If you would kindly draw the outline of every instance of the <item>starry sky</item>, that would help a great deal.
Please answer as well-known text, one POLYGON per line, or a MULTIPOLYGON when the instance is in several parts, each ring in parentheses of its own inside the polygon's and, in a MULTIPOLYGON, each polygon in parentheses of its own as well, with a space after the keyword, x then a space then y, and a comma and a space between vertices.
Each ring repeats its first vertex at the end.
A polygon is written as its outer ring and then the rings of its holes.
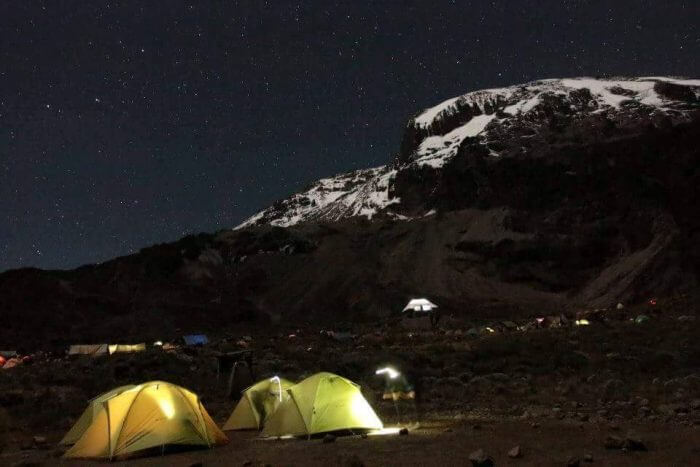
POLYGON ((10 0, 0 2, 0 270, 22 267, 69 268, 129 254, 151 244, 175 240, 187 234, 233 227, 260 209, 325 175, 385 164, 398 149, 404 123, 419 110, 468 91, 544 78, 587 75, 661 75, 700 77, 700 1, 678 1, 424 1, 402 0, 360 1, 275 1, 10 0))

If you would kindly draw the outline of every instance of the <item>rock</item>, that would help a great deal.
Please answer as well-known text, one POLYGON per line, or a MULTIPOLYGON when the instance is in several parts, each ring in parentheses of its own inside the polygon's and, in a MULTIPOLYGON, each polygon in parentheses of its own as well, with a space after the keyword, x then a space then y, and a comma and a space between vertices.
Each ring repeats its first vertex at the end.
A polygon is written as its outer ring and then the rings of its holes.
POLYGON ((624 444, 624 442, 621 438, 614 436, 608 436, 605 441, 603 446, 607 449, 622 449, 624 444))
POLYGON ((535 422, 531 423, 531 428, 536 429, 540 427, 539 423, 535 422))
POLYGON ((580 465, 580 460, 578 457, 572 456, 567 461, 567 467, 579 467, 580 465))
POLYGON ((633 433, 629 432, 624 441, 622 448, 631 451, 646 451, 648 450, 645 444, 641 438, 633 433))
POLYGON ((617 309, 620 310, 624 309, 624 305, 622 303, 618 302, 616 306, 617 309))
POLYGON ((511 449, 508 453, 509 458, 518 458, 522 457, 522 454, 521 449, 519 445, 517 445, 511 449))
POLYGON ((592 455, 590 454, 585 454, 583 460, 588 463, 592 463, 593 461, 594 460, 592 455))
POLYGON ((336 437, 334 435, 330 434, 326 434, 323 438, 323 443, 332 443, 336 441, 336 437))
POLYGON ((46 445, 46 438, 43 436, 38 436, 38 435, 33 437, 33 444, 38 447, 42 447, 46 445))
POLYGON ((690 406, 692 410, 700 410, 700 399, 695 399, 691 401, 690 406))
POLYGON ((471 461, 473 467, 494 467, 494 462, 492 458, 486 455, 483 449, 479 449, 472 452, 469 456, 469 461, 471 461))
POLYGON ((356 455, 352 455, 344 462, 344 466, 347 467, 364 467, 365 465, 363 461, 356 455))
POLYGON ((409 429, 404 427, 399 430, 399 435, 408 435, 409 433, 409 429))

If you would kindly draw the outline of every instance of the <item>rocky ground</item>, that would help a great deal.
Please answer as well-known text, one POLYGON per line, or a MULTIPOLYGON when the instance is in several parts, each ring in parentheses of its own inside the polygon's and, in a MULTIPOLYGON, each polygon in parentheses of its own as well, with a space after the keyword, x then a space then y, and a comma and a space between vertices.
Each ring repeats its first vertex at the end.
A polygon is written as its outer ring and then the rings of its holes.
MULTIPOLYGON (((364 394, 388 426, 410 426, 409 435, 338 438, 332 445, 318 440, 285 442, 256 440, 253 434, 232 434, 228 447, 132 461, 144 465, 259 465, 319 465, 333 462, 343 465, 471 465, 488 465, 488 456, 498 465, 581 465, 697 465, 700 457, 700 346, 695 305, 683 298, 660 300, 656 306, 605 310, 589 326, 534 328, 528 318, 512 323, 469 321, 445 317, 436 331, 417 320, 357 325, 348 330, 356 337, 339 340, 316 328, 229 329, 216 336, 214 344, 201 348, 165 352, 156 348, 139 354, 75 358, 37 353, 31 362, 0 372, 0 395, 3 451, 0 463, 32 465, 60 463, 61 450, 54 445, 79 415, 89 398, 119 385, 161 378, 196 391, 215 420, 222 424, 236 402, 227 398, 225 380, 216 378, 215 352, 247 348, 256 352, 256 377, 279 375, 296 380, 320 370, 335 372, 362 384, 364 394), (383 383, 373 372, 387 362, 398 367, 416 383, 420 399, 416 410, 410 405, 400 406, 399 419, 393 405, 380 399, 383 383), (650 318, 640 323, 634 321, 641 313, 650 318)), ((242 378, 236 384, 242 387, 249 382, 242 378)))

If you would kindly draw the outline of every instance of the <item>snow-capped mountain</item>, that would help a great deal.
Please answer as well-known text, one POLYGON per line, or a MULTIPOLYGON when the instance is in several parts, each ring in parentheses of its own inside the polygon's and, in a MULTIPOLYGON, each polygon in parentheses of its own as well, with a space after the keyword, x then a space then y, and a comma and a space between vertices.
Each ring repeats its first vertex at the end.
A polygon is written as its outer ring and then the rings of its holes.
POLYGON ((700 80, 659 77, 605 79, 581 78, 540 80, 520 85, 474 91, 445 101, 420 113, 408 122, 399 153, 390 165, 357 171, 319 180, 306 190, 291 196, 256 214, 236 228, 267 224, 278 226, 288 226, 311 220, 333 221, 356 216, 372 217, 382 215, 402 219, 416 214, 415 209, 406 209, 395 183, 405 174, 428 170, 440 170, 456 158, 479 154, 492 159, 537 156, 544 148, 565 145, 584 139, 590 144, 599 141, 609 141, 640 133, 651 127, 655 128, 687 122, 700 106, 700 80))

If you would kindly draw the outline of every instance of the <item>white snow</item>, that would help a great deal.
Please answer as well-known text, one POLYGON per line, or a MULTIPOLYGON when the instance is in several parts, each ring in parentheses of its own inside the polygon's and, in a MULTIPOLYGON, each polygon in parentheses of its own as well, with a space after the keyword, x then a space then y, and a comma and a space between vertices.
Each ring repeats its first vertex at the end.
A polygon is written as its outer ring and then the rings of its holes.
POLYGON ((687 79, 675 78, 659 76, 655 76, 651 77, 643 77, 638 79, 643 80, 649 80, 664 81, 686 86, 696 86, 700 87, 700 80, 696 79, 687 79))
MULTIPOLYGON (((566 99, 573 90, 588 89, 596 102, 584 111, 589 114, 617 111, 625 101, 634 101, 651 107, 660 112, 678 112, 677 102, 661 96, 654 91, 655 82, 663 81, 691 87, 696 95, 700 95, 700 80, 651 76, 651 77, 598 79, 588 77, 541 80, 515 86, 474 91, 445 101, 420 113, 413 121, 415 127, 426 131, 430 135, 421 142, 412 158, 411 164, 440 168, 457 154, 459 146, 466 138, 477 137, 480 144, 487 144, 489 140, 489 130, 496 125, 508 124, 511 119, 518 119, 534 110, 546 96, 560 96, 566 99), (435 134, 436 130, 432 127, 436 120, 442 120, 468 106, 477 107, 483 113, 488 105, 493 106, 497 103, 503 112, 498 119, 494 113, 476 115, 466 122, 443 135, 435 134)), ((303 192, 295 194, 271 207, 252 216, 237 228, 266 222, 279 226, 289 226, 303 221, 315 219, 334 220, 355 216, 371 218, 401 200, 389 197, 389 187, 396 176, 397 171, 386 165, 321 179, 303 192)), ((408 220, 412 219, 388 211, 391 217, 398 220, 408 220)), ((565 102, 574 111, 580 108, 574 101, 565 102)), ((501 157, 492 148, 488 148, 490 156, 501 157)))

